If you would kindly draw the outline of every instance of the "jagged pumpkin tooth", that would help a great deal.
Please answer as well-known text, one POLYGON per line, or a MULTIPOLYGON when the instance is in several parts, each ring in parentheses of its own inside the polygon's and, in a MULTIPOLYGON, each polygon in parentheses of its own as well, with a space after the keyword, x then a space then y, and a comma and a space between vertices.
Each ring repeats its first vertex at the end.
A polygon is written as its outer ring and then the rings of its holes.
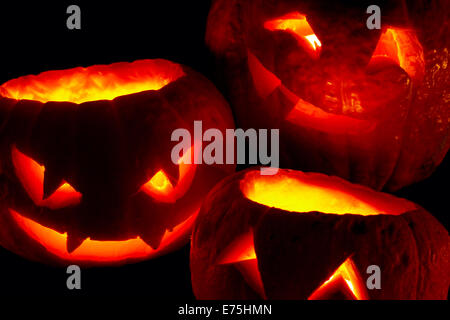
POLYGON ((86 239, 87 238, 83 237, 73 234, 68 233, 66 243, 67 248, 67 252, 70 253, 74 252, 77 248, 81 246, 81 245, 86 239))
POLYGON ((156 250, 158 249, 165 233, 165 228, 152 228, 151 232, 147 232, 145 235, 141 235, 141 239, 148 245, 153 249, 156 250))

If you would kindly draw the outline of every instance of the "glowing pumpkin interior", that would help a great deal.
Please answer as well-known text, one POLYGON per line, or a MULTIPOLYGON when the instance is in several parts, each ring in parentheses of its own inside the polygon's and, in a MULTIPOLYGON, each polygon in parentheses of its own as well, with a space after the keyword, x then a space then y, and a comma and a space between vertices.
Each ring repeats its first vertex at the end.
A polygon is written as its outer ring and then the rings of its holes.
POLYGON ((401 67, 412 78, 421 78, 425 71, 424 56, 423 49, 418 39, 416 33, 412 30, 389 27, 383 32, 380 38, 369 65, 374 62, 374 60, 381 57, 389 59, 401 67))
MULTIPOLYGON (((266 297, 262 280, 259 270, 257 256, 254 248, 253 235, 253 231, 238 236, 220 255, 216 263, 220 265, 232 264, 240 271, 244 279, 255 292, 259 294, 262 299, 266 297)), ((336 271, 309 296, 307 300, 319 300, 330 299, 334 295, 339 294, 344 296, 348 299, 359 300, 367 300, 368 296, 360 275, 356 267, 351 258, 348 258, 336 271)))
POLYGON ((368 296, 360 275, 356 267, 351 258, 347 258, 340 266, 322 285, 311 294, 308 300, 321 300, 331 296, 337 291, 343 292, 347 291, 349 294, 348 298, 354 300, 367 300, 368 296))
MULTIPOLYGON (((414 30, 392 27, 388 27, 383 31, 376 48, 372 56, 372 61, 379 57, 384 57, 390 59, 396 63, 408 73, 413 78, 420 78, 424 72, 424 58, 423 49, 414 30)), ((314 32, 307 19, 306 15, 296 12, 291 12, 281 17, 269 20, 264 23, 264 29, 271 31, 285 31, 291 34, 297 39, 298 43, 315 57, 319 56, 322 44, 314 32)))
POLYGON ((264 28, 270 31, 285 31, 290 33, 295 36, 299 44, 310 51, 317 53, 319 52, 322 45, 320 41, 314 32, 307 20, 306 16, 301 14, 298 12, 293 12, 284 16, 268 21, 264 22, 264 28))
MULTIPOLYGON (((284 85, 278 77, 264 66, 252 52, 248 49, 248 63, 256 91, 261 98, 266 99, 278 88, 294 106, 284 119, 288 122, 321 131, 325 131, 335 134, 360 134, 371 131, 376 126, 376 122, 350 117, 342 114, 329 112, 301 98, 284 85)), ((399 66, 414 80, 419 80, 423 77, 425 69, 423 49, 414 30, 397 28, 391 26, 384 30, 373 53, 368 65, 368 71, 375 70, 371 68, 377 65, 381 58, 389 60, 399 66)), ((264 22, 264 29, 274 32, 284 31, 293 35, 301 46, 314 58, 320 58, 322 44, 308 22, 306 15, 298 12, 292 12, 280 17, 264 22)), ((363 105, 359 96, 355 92, 352 96, 352 104, 357 107, 350 107, 361 113, 368 105, 363 105)))
POLYGON ((398 215, 414 208, 414 204, 405 200, 393 197, 387 194, 375 192, 369 189, 358 186, 339 179, 317 174, 306 174, 301 172, 287 171, 282 170, 276 175, 266 176, 260 175, 258 171, 249 171, 239 185, 245 197, 250 200, 266 206, 272 207, 291 212, 321 212, 329 214, 341 214, 374 215, 385 214, 398 215))
POLYGON ((161 169, 146 183, 140 189, 159 202, 172 203, 182 197, 187 191, 191 185, 195 175, 196 170, 196 166, 193 162, 193 149, 191 146, 188 150, 178 161, 179 175, 177 185, 173 186, 172 182, 174 179, 170 177, 161 169))
POLYGON ((149 90, 158 90, 184 75, 181 65, 164 60, 139 60, 131 63, 116 63, 109 65, 98 65, 85 68, 81 67, 70 69, 44 72, 38 75, 30 75, 11 80, 0 86, 0 93, 6 97, 19 100, 24 99, 43 102, 54 101, 65 101, 79 104, 84 102, 100 100, 111 100, 117 97, 149 90))
MULTIPOLYGON (((398 215, 414 209, 415 205, 411 202, 365 188, 339 179, 317 174, 306 174, 298 171, 280 170, 277 175, 267 176, 261 175, 259 171, 249 171, 240 182, 240 190, 246 198, 262 205, 283 210, 289 214, 315 212, 340 215, 345 214, 361 215, 365 216, 385 214, 392 215, 398 215)), ((222 265, 230 264, 235 265, 251 288, 263 298, 265 298, 264 286, 259 271, 257 257, 254 246, 253 230, 249 231, 235 238, 218 256, 216 263, 222 265)), ((358 271, 352 260, 348 258, 331 276, 310 295, 309 300, 326 299, 337 292, 342 293, 351 299, 364 300, 369 298, 358 271)))

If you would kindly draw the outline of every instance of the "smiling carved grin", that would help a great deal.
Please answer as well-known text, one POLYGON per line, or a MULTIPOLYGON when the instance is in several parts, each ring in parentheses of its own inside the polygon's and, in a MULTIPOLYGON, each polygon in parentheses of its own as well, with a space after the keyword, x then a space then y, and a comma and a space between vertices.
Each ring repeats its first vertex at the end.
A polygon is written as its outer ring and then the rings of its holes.
POLYGON ((13 209, 9 209, 12 218, 20 229, 24 232, 31 238, 41 245, 49 252, 64 260, 77 261, 92 261, 98 264, 124 261, 130 259, 141 259, 153 256, 159 255, 171 246, 175 245, 176 240, 186 234, 191 228, 197 214, 193 214, 187 219, 175 227, 170 231, 166 231, 162 239, 159 247, 155 250, 148 245, 139 237, 132 239, 121 241, 102 241, 87 239, 83 241, 81 245, 70 254, 67 249, 67 233, 60 233, 25 217, 13 209))
MULTIPOLYGON (((73 261, 88 261, 97 264, 124 261, 130 259, 140 259, 156 256, 179 243, 178 239, 185 239, 195 219, 196 213, 185 220, 163 235, 160 243, 155 247, 145 241, 140 237, 119 241, 101 240, 94 240, 88 237, 83 239, 71 236, 66 233, 62 233, 26 217, 12 208, 8 209, 16 225, 31 238, 44 247, 48 251, 62 259, 73 261)), ((12 160, 16 173, 25 190, 33 202, 40 207, 46 207, 52 209, 59 209, 81 203, 82 194, 75 190, 69 183, 62 181, 62 185, 47 193, 47 197, 44 196, 47 186, 44 182, 51 181, 44 176, 48 173, 45 167, 19 151, 14 144, 11 151, 12 160)), ((141 187, 142 191, 161 202, 173 203, 184 194, 191 184, 197 167, 183 163, 183 158, 179 159, 179 182, 174 188, 162 169, 148 182, 141 187)), ((191 148, 185 157, 191 155, 191 148)))

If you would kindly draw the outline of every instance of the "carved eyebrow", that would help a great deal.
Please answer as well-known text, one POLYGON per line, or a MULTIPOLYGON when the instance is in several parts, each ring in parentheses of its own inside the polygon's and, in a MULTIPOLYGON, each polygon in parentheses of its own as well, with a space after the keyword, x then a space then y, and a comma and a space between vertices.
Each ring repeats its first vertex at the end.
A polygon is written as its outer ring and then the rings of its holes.
POLYGON ((250 230, 242 234, 235 238, 218 256, 216 262, 217 265, 234 265, 239 271, 248 285, 263 299, 266 299, 265 291, 258 265, 258 261, 255 250, 253 230, 250 230))
POLYGON ((396 63, 412 78, 421 78, 425 71, 425 67, 423 47, 420 43, 414 30, 397 28, 393 27, 388 27, 381 35, 376 48, 373 53, 371 63, 375 58, 382 57, 390 59, 396 63))
POLYGON ((309 50, 317 53, 320 49, 322 45, 309 23, 308 23, 306 15, 301 14, 298 12, 293 12, 285 15, 281 17, 271 20, 264 22, 264 28, 270 31, 286 31, 294 35, 299 43, 299 44, 309 50))
POLYGON ((253 233, 254 232, 250 231, 239 236, 227 246, 219 256, 217 260, 217 264, 228 264, 240 262, 242 261, 256 259, 256 255, 254 245, 253 233))
POLYGON ((46 207, 53 210, 60 209, 65 207, 79 204, 81 202, 82 194, 77 191, 68 183, 66 181, 62 180, 60 185, 55 185, 53 192, 46 197, 44 192, 46 188, 45 185, 47 178, 51 173, 47 172, 45 167, 23 153, 17 149, 17 148, 14 144, 11 149, 11 156, 16 175, 25 190, 31 199, 37 206, 46 207))

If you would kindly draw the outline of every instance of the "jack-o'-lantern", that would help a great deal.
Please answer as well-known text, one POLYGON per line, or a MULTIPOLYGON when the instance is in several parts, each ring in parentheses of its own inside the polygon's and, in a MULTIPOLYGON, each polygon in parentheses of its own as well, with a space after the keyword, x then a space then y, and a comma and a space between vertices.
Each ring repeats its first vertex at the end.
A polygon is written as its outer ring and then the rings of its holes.
POLYGON ((203 196, 221 179, 234 170, 233 166, 205 165, 194 164, 192 147, 173 159, 171 135, 175 129, 182 128, 193 132, 194 120, 201 120, 204 128, 223 130, 234 127, 229 107, 221 95, 207 79, 187 67, 164 60, 141 60, 130 63, 118 63, 56 71, 21 77, 4 83, 0 89, 0 245, 30 259, 52 264, 106 265, 127 263, 155 257, 186 243, 203 196))
POLYGON ((428 177, 443 159, 450 146, 449 132, 450 124, 450 102, 449 98, 450 68, 448 68, 450 33, 448 21, 450 7, 446 1, 396 1, 386 0, 378 3, 381 10, 381 30, 369 29, 366 23, 370 16, 366 11, 372 3, 368 1, 289 0, 218 0, 213 3, 209 16, 206 41, 218 61, 219 78, 228 96, 239 127, 249 128, 280 128, 281 167, 332 174, 377 189, 395 190, 428 177))
POLYGON ((197 298, 204 299, 373 299, 446 299, 450 283, 450 239, 447 231, 431 214, 410 201, 354 184, 337 177, 282 169, 274 176, 261 175, 259 169, 247 169, 225 179, 214 188, 205 199, 195 223, 191 245, 191 270, 193 290, 197 298))

